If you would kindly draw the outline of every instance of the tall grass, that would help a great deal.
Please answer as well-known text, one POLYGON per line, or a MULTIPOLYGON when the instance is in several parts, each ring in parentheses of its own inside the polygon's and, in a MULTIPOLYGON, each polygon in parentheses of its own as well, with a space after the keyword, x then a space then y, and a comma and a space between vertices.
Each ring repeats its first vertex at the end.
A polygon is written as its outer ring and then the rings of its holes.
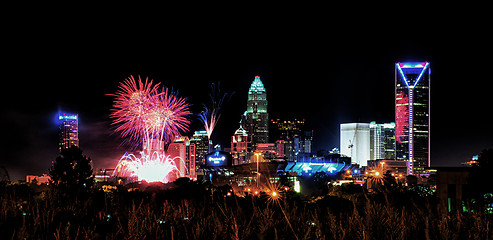
POLYGON ((136 193, 123 192, 105 193, 98 191, 73 199, 61 199, 50 193, 37 197, 33 193, 21 194, 5 191, 0 197, 0 235, 2 239, 492 239, 492 216, 479 213, 454 213, 443 215, 437 209, 436 201, 425 198, 402 198, 406 194, 382 193, 370 194, 366 193, 338 194, 334 192, 315 201, 307 201, 294 194, 285 194, 280 200, 270 201, 267 196, 255 197, 225 197, 218 193, 182 198, 178 198, 168 192, 136 193))

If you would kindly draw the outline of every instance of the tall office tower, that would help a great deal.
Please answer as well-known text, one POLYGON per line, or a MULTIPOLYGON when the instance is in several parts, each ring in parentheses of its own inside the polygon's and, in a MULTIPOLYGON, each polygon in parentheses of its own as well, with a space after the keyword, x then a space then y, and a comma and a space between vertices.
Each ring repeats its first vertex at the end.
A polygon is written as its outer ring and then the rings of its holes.
POLYGON ((241 124, 239 129, 235 131, 234 135, 232 136, 231 145, 231 152, 233 159, 233 165, 237 165, 241 164, 250 163, 251 157, 253 155, 251 149, 251 139, 246 131, 242 128, 241 124))
POLYGON ((303 153, 311 153, 313 136, 313 131, 305 131, 305 119, 300 119, 288 120, 272 119, 271 122, 273 127, 272 132, 273 137, 277 140, 278 148, 282 145, 285 148, 281 151, 277 150, 284 153, 283 155, 277 154, 277 157, 283 158, 288 161, 297 161, 297 156, 303 153))
POLYGON ((391 160, 395 160, 395 122, 380 124, 375 123, 377 122, 370 122, 370 160, 377 160, 382 159, 391 160))
POLYGON ((204 129, 200 131, 195 131, 191 139, 190 138, 190 142, 195 144, 196 158, 196 169, 198 170, 199 167, 205 165, 205 158, 207 153, 208 155, 209 151, 209 146, 213 144, 211 142, 208 138, 207 133, 204 129))
POLYGON ((416 175, 422 173, 425 167, 430 167, 430 131, 429 127, 430 115, 430 69, 429 62, 410 62, 400 63, 395 64, 395 111, 396 133, 396 160, 404 160, 408 161, 408 174, 412 174, 416 175))
POLYGON ((346 123, 344 124, 340 124, 340 153, 347 156, 351 158, 352 163, 360 164, 358 165, 362 166, 366 166, 369 159, 370 161, 370 128, 369 123, 346 123))
POLYGON ((189 137, 178 137, 173 140, 169 145, 166 153, 171 157, 174 158, 175 164, 179 172, 179 177, 187 177, 193 180, 197 180, 197 175, 195 169, 195 144, 190 142, 189 137))
POLYGON ((244 116, 244 121, 243 121, 245 129, 252 140, 252 146, 255 150, 258 143, 268 143, 268 137, 269 133, 268 126, 268 120, 266 91, 262 82, 261 81, 259 76, 255 76, 255 78, 250 87, 248 94, 247 109, 244 116))
POLYGON ((313 135, 314 134, 313 130, 311 131, 304 131, 303 135, 300 141, 300 152, 305 153, 312 153, 313 135))
POLYGON ((58 118, 58 122, 60 131, 59 134, 59 151, 63 150, 61 149, 66 149, 73 145, 78 146, 79 146, 78 129, 78 115, 76 114, 71 114, 59 113, 58 118))

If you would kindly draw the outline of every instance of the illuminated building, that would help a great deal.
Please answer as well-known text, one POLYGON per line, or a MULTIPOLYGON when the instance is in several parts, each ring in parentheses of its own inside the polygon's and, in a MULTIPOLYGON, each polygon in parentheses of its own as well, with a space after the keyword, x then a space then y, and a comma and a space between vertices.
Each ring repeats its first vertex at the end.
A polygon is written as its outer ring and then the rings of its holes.
POLYGON ((286 167, 284 171, 289 172, 296 172, 298 176, 305 175, 310 176, 318 172, 325 172, 326 174, 333 175, 346 170, 351 166, 351 160, 349 157, 343 156, 339 154, 329 154, 329 155, 317 157, 311 157, 300 159, 296 162, 289 162, 286 167))
POLYGON ((396 159, 408 161, 408 174, 413 174, 415 175, 423 173, 425 168, 430 166, 430 133, 429 129, 430 113, 430 107, 429 103, 430 95, 430 69, 429 62, 405 62, 405 63, 395 63, 395 111, 396 133, 396 159))
POLYGON ((298 156, 299 155, 305 153, 311 153, 312 149, 313 131, 305 131, 305 119, 300 119, 288 120, 272 119, 271 122, 273 126, 273 135, 276 140, 277 138, 277 157, 282 158, 288 161, 296 161, 298 156))
POLYGON ((369 160, 368 163, 368 167, 369 169, 377 167, 381 167, 383 171, 383 173, 387 173, 387 172, 400 180, 407 175, 407 166, 406 162, 397 160, 386 160, 380 159, 378 160, 369 160))
POLYGON ((470 161, 463 163, 462 163, 463 165, 472 166, 477 166, 479 162, 478 163, 479 155, 474 155, 471 159, 470 161))
POLYGON ((26 183, 36 183, 37 185, 44 184, 49 184, 49 182, 51 179, 51 177, 46 174, 41 175, 43 176, 27 175, 26 178, 26 183))
POLYGON ((367 162, 370 158, 370 123, 346 123, 344 124, 340 124, 340 153, 347 156, 351 157, 351 161, 355 164, 359 164, 359 166, 366 166, 367 162))
POLYGON ((256 148, 258 143, 268 143, 268 137, 269 133, 268 126, 267 99, 266 91, 262 82, 261 81, 259 76, 255 76, 255 78, 250 87, 248 92, 247 109, 244 115, 244 121, 243 121, 245 129, 250 137, 251 136, 253 150, 256 148))
POLYGON ((395 123, 391 122, 391 123, 378 124, 375 122, 370 122, 370 160, 386 159, 391 160, 395 160, 395 123))
POLYGON ((197 179, 196 171, 195 166, 195 144, 190 142, 189 137, 178 137, 173 140, 168 146, 167 153, 170 157, 175 158, 175 165, 180 173, 180 177, 187 177, 193 180, 197 179))
POLYGON ((78 115, 76 114, 70 114, 60 113, 58 116, 58 122, 60 131, 59 134, 59 152, 60 150, 69 148, 71 146, 79 146, 78 129, 78 115))
POLYGON ((236 130, 231 140, 231 152, 233 159, 233 164, 236 165, 242 164, 249 163, 252 155, 251 150, 251 139, 246 130, 240 125, 240 128, 236 130))
POLYGON ((190 140, 191 143, 195 144, 196 158, 196 169, 197 169, 201 166, 205 166, 205 157, 208 152, 209 152, 209 148, 212 144, 210 140, 208 139, 207 132, 204 130, 200 131, 195 131, 191 139, 190 140))
MULTIPOLYGON (((260 162, 268 162, 275 159, 276 155, 276 147, 275 143, 259 143, 255 152, 254 155, 258 153, 259 161, 260 162)), ((254 159, 253 158, 252 162, 256 162, 258 160, 254 159)))

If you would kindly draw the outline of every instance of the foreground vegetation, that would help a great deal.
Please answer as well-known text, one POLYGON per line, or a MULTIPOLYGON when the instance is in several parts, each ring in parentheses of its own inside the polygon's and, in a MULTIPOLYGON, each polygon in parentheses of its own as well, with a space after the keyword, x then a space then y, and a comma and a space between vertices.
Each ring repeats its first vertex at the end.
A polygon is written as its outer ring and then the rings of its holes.
POLYGON ((280 193, 281 198, 273 198, 268 195, 240 197, 228 196, 229 187, 216 188, 203 183, 185 182, 172 189, 163 190, 161 186, 149 186, 143 191, 128 192, 123 186, 107 193, 95 188, 88 191, 79 192, 75 195, 63 193, 53 189, 36 192, 32 185, 1 185, 0 204, 0 233, 3 239, 492 239, 492 214, 484 214, 479 211, 472 213, 456 213, 443 214, 439 211, 435 197, 416 191, 402 188, 368 193, 359 185, 346 185, 330 188, 328 194, 314 198, 304 198, 292 192, 280 193))

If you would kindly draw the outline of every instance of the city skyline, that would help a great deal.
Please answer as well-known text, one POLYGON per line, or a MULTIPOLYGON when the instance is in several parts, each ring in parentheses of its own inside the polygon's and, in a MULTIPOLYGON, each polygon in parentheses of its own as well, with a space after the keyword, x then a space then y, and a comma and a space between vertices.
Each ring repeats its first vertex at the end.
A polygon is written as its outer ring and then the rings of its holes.
MULTIPOLYGON (((482 150, 492 146, 493 130, 487 116, 492 103, 489 93, 493 87, 487 70, 493 63, 488 57, 491 48, 479 22, 452 21, 446 25, 441 22, 430 22, 421 34, 424 38, 402 38, 399 32, 368 23, 352 26, 329 25, 333 34, 328 36, 323 27, 326 21, 301 27, 277 26, 271 29, 263 28, 225 32, 219 27, 204 32, 201 25, 191 25, 185 33, 180 26, 168 30, 170 39, 165 45, 152 36, 141 38, 137 36, 131 41, 123 34, 138 29, 127 29, 122 33, 108 32, 94 23, 90 29, 69 29, 60 33, 56 27, 49 27, 29 44, 20 44, 20 39, 32 39, 32 33, 45 21, 41 20, 18 34, 13 34, 9 43, 16 51, 7 53, 9 74, 15 75, 7 83, 6 89, 19 91, 7 91, 2 97, 4 104, 1 121, 6 128, 0 165, 6 167, 13 179, 20 179, 29 174, 42 175, 57 156, 57 126, 54 119, 58 110, 79 113, 79 137, 81 150, 93 159, 96 169, 112 166, 126 150, 111 127, 109 117, 112 98, 105 95, 116 91, 118 83, 130 75, 148 77, 178 91, 180 96, 187 97, 192 104, 192 113, 199 113, 203 103, 207 102, 210 83, 220 81, 223 91, 235 93, 229 102, 225 104, 222 116, 211 139, 225 147, 230 145, 231 137, 237 129, 247 101, 247 92, 255 75, 260 76, 267 93, 269 119, 297 117, 305 119, 307 127, 314 130, 313 150, 330 149, 339 145, 339 124, 350 122, 394 122, 394 71, 396 62, 427 61, 433 66, 431 89, 431 126, 433 133, 431 140, 431 166, 457 166, 482 150), (202 33, 200 38, 195 37, 194 31, 202 33)), ((200 122, 192 118, 190 135, 202 129, 200 122)), ((404 22, 388 21, 397 26, 407 26, 404 22)))

